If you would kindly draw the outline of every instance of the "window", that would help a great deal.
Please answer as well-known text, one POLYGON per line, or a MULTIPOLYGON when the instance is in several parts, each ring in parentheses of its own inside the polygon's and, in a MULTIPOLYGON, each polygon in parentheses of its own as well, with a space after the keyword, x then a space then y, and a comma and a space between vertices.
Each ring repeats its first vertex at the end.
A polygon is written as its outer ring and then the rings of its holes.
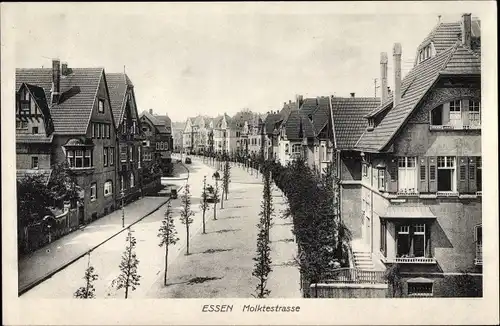
POLYGON ((385 190, 385 169, 378 169, 378 186, 379 190, 385 190))
POLYGON ((455 161, 455 157, 449 156, 440 156, 437 160, 437 165, 438 173, 437 171, 438 187, 437 191, 450 192, 456 192, 455 161))
POLYGON ((107 138, 110 139, 111 133, 110 134, 111 126, 110 124, 105 125, 107 126, 107 138))
POLYGON ((299 144, 293 144, 292 147, 292 154, 300 154, 301 152, 301 147, 303 147, 299 144))
POLYGON ((456 127, 458 127, 462 125, 461 106, 461 102, 460 100, 457 100, 450 102, 449 110, 450 114, 449 119, 449 125, 456 127))
POLYGON ((33 156, 31 159, 31 168, 34 169, 38 169, 39 167, 39 160, 37 156, 33 156))
POLYGON ((429 282, 408 282, 408 296, 413 297, 426 297, 433 296, 433 284, 430 280, 429 282))
POLYGON ((112 166, 114 165, 114 149, 115 151, 114 147, 110 147, 109 150, 109 165, 112 166))
POLYGON ((141 158, 142 160, 141 152, 141 148, 139 145, 137 149, 138 151, 138 160, 137 158, 138 164, 138 168, 141 168, 141 158))
POLYGON ((92 162, 92 154, 91 150, 85 150, 84 163, 84 167, 91 167, 93 165, 92 162))
POLYGON ((368 174, 368 165, 367 163, 363 163, 362 166, 362 172, 363 176, 367 176, 368 174))
POLYGON ((96 124, 94 123, 92 123, 91 133, 91 137, 94 138, 96 137, 96 124))
POLYGON ((100 124, 98 123, 96 123, 96 138, 100 138, 101 137, 100 132, 100 124))
POLYGON ((133 188, 134 186, 134 175, 132 172, 130 175, 130 188, 133 188))
POLYGON ((158 141, 156 144, 156 150, 158 151, 160 148, 160 144, 158 141))
POLYGON ((129 146, 129 159, 132 163, 133 159, 133 146, 129 146))
POLYGON ((476 165, 477 163, 476 170, 476 183, 477 191, 480 192, 482 191, 482 162, 481 157, 477 157, 476 165))
POLYGON ((108 165, 108 149, 109 148, 105 147, 103 149, 103 157, 104 167, 107 167, 108 165))
POLYGON ((124 177, 122 174, 120 181, 121 181, 120 184, 121 191, 123 192, 125 188, 123 187, 125 186, 124 183, 124 177))
POLYGON ((84 151, 82 150, 76 150, 75 153, 75 167, 80 168, 84 167, 83 166, 83 157, 84 151))
POLYGON ((126 162, 127 160, 128 150, 126 146, 120 146, 120 158, 121 162, 126 162))
POLYGON ((152 154, 149 152, 144 152, 143 155, 143 160, 146 161, 151 161, 152 159, 152 154))
POLYGON ((105 124, 100 124, 100 133, 102 138, 104 139, 106 138, 105 129, 105 124))
POLYGON ((111 180, 109 180, 104 183, 104 197, 108 197, 108 196, 112 195, 113 191, 113 185, 111 180))
POLYGON ((426 257, 430 256, 430 244, 429 242, 430 238, 429 233, 430 229, 427 225, 422 223, 423 224, 403 225, 399 225, 397 229, 397 257, 407 258, 420 257, 426 257))
POLYGON ((32 127, 32 134, 38 134, 38 132, 39 128, 37 127, 32 127))
POLYGON ((90 197, 91 201, 95 201, 97 197, 97 185, 96 183, 92 183, 90 188, 91 192, 89 193, 91 193, 90 197))
POLYGON ((480 108, 480 102, 476 100, 469 100, 469 126, 472 127, 480 127, 481 123, 480 108))
POLYGON ((104 100, 99 99, 98 108, 98 112, 100 113, 104 113, 104 100))
POLYGON ((398 192, 411 193, 415 193, 417 188, 416 186, 417 180, 416 157, 398 157, 398 192))

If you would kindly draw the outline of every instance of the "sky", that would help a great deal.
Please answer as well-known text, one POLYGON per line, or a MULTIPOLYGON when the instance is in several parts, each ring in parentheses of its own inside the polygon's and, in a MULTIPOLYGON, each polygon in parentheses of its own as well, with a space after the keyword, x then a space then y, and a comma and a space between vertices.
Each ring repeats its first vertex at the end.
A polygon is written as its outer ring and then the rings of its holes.
POLYGON ((449 7, 427 8, 409 11, 400 3, 395 10, 380 10, 394 4, 386 1, 372 10, 363 10, 368 4, 344 7, 338 2, 288 5, 275 3, 233 6, 229 3, 194 4, 169 3, 88 5, 82 4, 46 4, 43 11, 34 4, 22 7, 10 16, 9 27, 15 34, 14 48, 16 68, 51 67, 51 58, 58 58, 70 67, 104 67, 106 72, 126 72, 133 82, 139 112, 151 109, 156 113, 167 114, 175 121, 184 121, 187 117, 203 114, 214 116, 225 112, 231 115, 244 108, 259 112, 282 109, 283 103, 294 99, 296 94, 312 97, 329 95, 344 96, 354 93, 358 96, 375 96, 374 79, 380 77, 380 52, 387 52, 389 57, 388 74, 389 87, 393 88, 392 49, 395 42, 402 43, 403 76, 412 68, 417 46, 438 22, 438 14, 442 21, 458 21, 461 17, 460 7, 451 13, 449 7))

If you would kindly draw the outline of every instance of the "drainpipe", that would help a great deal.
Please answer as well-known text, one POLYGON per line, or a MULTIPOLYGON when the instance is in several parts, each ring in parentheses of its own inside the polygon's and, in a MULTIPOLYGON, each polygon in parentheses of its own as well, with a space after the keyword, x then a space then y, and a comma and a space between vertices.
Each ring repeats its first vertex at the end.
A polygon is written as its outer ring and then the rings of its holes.
POLYGON ((373 166, 372 166, 370 178, 371 179, 370 182, 371 190, 370 188, 371 200, 370 219, 370 256, 372 259, 373 245, 373 209, 374 205, 373 200, 374 197, 373 192, 374 194, 373 187, 374 186, 373 181, 374 177, 373 172, 373 166))

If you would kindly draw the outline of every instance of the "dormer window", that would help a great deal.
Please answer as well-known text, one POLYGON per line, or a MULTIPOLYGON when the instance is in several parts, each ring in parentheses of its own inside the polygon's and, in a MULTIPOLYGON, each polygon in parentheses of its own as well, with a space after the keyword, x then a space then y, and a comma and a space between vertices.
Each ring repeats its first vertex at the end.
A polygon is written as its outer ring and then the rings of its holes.
POLYGON ((433 55, 433 53, 432 44, 429 44, 421 49, 419 55, 419 63, 420 63, 432 57, 433 55))
POLYGON ((368 121, 368 128, 367 126, 368 131, 370 131, 374 129, 374 118, 369 118, 368 121))

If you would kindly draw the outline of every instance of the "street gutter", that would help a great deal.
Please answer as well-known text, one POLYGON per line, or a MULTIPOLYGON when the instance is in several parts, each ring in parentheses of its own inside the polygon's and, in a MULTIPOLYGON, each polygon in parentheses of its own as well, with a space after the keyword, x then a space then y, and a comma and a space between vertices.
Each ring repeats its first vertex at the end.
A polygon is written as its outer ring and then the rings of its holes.
MULTIPOLYGON (((143 220, 145 218, 151 215, 157 211, 171 200, 169 197, 167 200, 150 212, 116 233, 112 235, 103 241, 92 248, 79 255, 75 258, 48 273, 36 280, 26 285, 18 290, 18 296, 22 295, 43 282, 50 278, 57 273, 63 270, 83 257, 107 242, 129 228, 143 220)), ((181 189, 185 186, 179 186, 178 193, 181 189)))

